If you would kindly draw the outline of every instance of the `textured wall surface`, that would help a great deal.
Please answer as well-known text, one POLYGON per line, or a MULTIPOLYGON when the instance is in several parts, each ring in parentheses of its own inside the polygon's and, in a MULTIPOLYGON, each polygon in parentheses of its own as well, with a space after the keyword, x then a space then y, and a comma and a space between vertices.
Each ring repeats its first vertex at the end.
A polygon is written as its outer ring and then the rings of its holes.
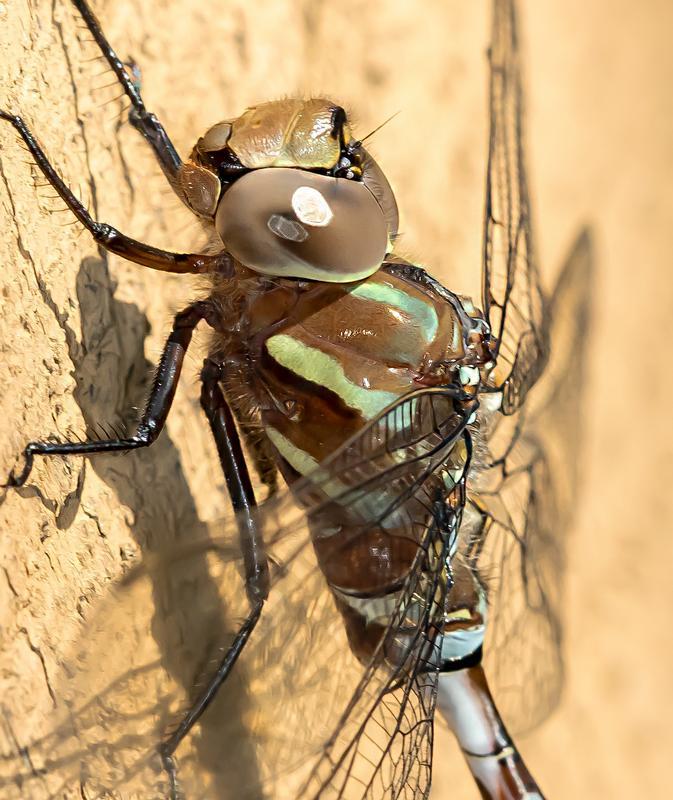
MULTIPOLYGON (((579 523, 571 541, 567 616, 569 679, 564 705, 548 724, 522 744, 527 760, 550 797, 664 798, 665 753, 670 751, 671 657, 662 640, 671 606, 673 439, 667 419, 672 382, 664 350, 673 333, 673 285, 669 270, 673 200, 673 117, 669 109, 673 62, 669 40, 673 11, 665 0, 644 3, 567 0, 526 1, 522 10, 530 101, 528 136, 540 254, 549 279, 581 221, 592 221, 598 237, 599 285, 590 355, 583 499, 579 523)), ((95 9, 122 58, 132 57, 142 66, 145 101, 159 114, 183 155, 207 126, 256 102, 298 92, 328 94, 351 110, 361 135, 398 110, 403 112, 373 138, 372 149, 391 180, 401 208, 401 251, 426 264, 453 290, 475 293, 479 285, 481 217, 485 158, 487 2, 444 0, 419 4, 404 0, 215 2, 193 6, 179 0, 98 2, 95 9)), ((58 698, 52 681, 61 655, 76 639, 102 586, 117 577, 132 554, 166 548, 184 531, 198 531, 224 511, 224 487, 198 406, 196 380, 204 343, 197 338, 167 429, 151 450, 122 457, 39 461, 27 488, 0 494, 0 737, 4 754, 27 743, 58 698)), ((8 125, 0 126, 0 473, 7 474, 27 440, 56 435, 63 438, 101 423, 129 420, 142 400, 173 313, 199 292, 192 279, 154 273, 98 252, 37 174, 8 125)), ((198 230, 168 189, 142 140, 121 118, 117 89, 66 0, 0 3, 0 104, 25 116, 66 180, 85 199, 95 217, 149 243, 184 251, 198 244, 198 230)), ((439 731, 434 797, 477 797, 447 733, 439 731)))

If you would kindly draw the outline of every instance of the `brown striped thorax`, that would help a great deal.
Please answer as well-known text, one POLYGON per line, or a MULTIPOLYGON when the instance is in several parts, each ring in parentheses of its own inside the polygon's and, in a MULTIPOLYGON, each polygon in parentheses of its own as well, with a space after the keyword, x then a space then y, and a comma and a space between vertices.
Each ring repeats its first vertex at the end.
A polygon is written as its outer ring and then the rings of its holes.
POLYGON ((489 356, 481 344, 481 321, 468 316, 457 297, 451 296, 452 303, 403 274, 405 263, 389 255, 375 274, 357 283, 337 284, 290 281, 261 282, 253 277, 245 291, 244 308, 238 310, 245 326, 245 347, 255 364, 251 380, 261 401, 265 431, 285 461, 295 473, 306 474, 363 425, 415 387, 460 382, 468 399, 476 393, 484 358, 489 356))
MULTIPOLYGON (((452 384, 458 387, 456 403, 471 408, 491 357, 488 326, 472 305, 442 287, 421 269, 391 254, 398 223, 397 207, 391 187, 377 164, 353 136, 343 109, 325 99, 276 101, 250 108, 237 119, 216 124, 199 140, 181 174, 184 195, 190 206, 209 219, 236 263, 235 275, 215 283, 211 300, 220 304, 219 329, 212 358, 223 365, 223 388, 261 465, 272 462, 289 484, 320 469, 320 464, 384 410, 415 389, 452 384)), ((346 508, 330 500, 339 494, 339 477, 328 483, 325 517, 310 523, 319 533, 314 543, 319 562, 339 602, 356 614, 349 627, 351 637, 358 637, 356 620, 365 619, 347 598, 378 596, 391 603, 418 550, 418 543, 401 534, 400 521, 393 513, 384 524, 370 524, 378 515, 377 506, 390 503, 387 487, 368 500, 370 508, 346 508)), ((457 440, 441 475, 446 496, 461 492, 470 458, 465 441, 457 440)), ((428 523, 424 513, 414 529, 422 532, 428 523)), ((364 639, 376 638, 371 627, 364 639)))
POLYGON ((192 211, 211 219, 228 252, 242 264, 258 273, 333 282, 348 282, 361 279, 377 271, 397 232, 398 216, 394 193, 380 168, 359 141, 354 140, 344 109, 325 99, 288 99, 264 103, 250 108, 237 118, 216 124, 201 137, 180 172, 179 181, 183 198, 192 211))

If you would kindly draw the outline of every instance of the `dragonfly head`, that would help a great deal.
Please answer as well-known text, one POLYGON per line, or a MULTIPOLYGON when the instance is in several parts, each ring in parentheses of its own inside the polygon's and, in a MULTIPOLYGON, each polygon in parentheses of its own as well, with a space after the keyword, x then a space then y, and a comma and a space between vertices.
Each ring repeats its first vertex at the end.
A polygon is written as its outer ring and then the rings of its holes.
POLYGON ((358 281, 378 270, 398 230, 397 205, 391 188, 380 167, 353 134, 345 110, 325 98, 306 100, 290 99, 268 102, 249 108, 238 118, 213 125, 198 141, 180 173, 180 186, 185 202, 196 214, 213 219, 217 232, 231 254, 244 265, 263 274, 337 282, 358 281))

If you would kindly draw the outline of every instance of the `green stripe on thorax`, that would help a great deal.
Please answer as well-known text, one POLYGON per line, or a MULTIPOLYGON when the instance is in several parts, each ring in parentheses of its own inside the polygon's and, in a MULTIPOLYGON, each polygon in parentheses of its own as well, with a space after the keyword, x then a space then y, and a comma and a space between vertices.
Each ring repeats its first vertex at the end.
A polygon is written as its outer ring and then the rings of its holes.
POLYGON ((365 419, 370 419, 397 399, 398 395, 392 392, 364 388, 356 384, 347 377, 342 366, 338 360, 316 348, 309 346, 286 334, 278 334, 269 338, 266 343, 267 350, 277 363, 304 379, 322 386, 340 397, 346 406, 360 411, 365 419))
POLYGON ((386 284, 370 280, 359 285, 351 291, 351 296, 369 300, 397 308, 409 316, 418 320, 423 337, 428 343, 433 341, 437 333, 439 322, 436 310, 431 303, 413 297, 405 292, 386 284))

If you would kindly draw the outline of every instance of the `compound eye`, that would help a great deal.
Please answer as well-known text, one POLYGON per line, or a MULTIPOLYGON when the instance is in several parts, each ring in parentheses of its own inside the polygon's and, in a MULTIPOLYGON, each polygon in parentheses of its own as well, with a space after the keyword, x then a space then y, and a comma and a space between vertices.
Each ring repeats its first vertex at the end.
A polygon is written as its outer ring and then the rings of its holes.
POLYGON ((382 210, 388 226, 389 238, 393 241, 398 232, 399 224, 399 213, 395 197, 391 187, 384 173, 372 156, 362 146, 360 150, 361 158, 362 181, 375 197, 382 210))
POLYGON ((330 282, 348 282, 363 279, 378 269, 387 251, 388 235, 385 217, 374 195, 361 183, 288 168, 266 168, 253 171, 241 177, 226 191, 219 204, 215 220, 217 230, 230 253, 245 266, 264 274, 312 279, 330 282))

